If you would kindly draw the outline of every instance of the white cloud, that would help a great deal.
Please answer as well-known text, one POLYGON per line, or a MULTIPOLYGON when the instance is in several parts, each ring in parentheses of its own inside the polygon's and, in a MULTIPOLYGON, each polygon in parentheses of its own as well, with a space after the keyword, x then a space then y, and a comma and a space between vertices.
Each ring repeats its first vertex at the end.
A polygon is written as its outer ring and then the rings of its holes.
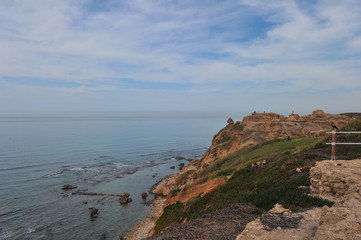
MULTIPOLYGON (((73 82, 82 85, 94 84, 95 88, 64 88, 60 91, 92 93, 106 91, 117 92, 122 91, 117 86, 113 86, 114 79, 124 78, 159 83, 181 83, 188 87, 184 91, 188 94, 202 93, 203 97, 207 94, 238 92, 251 85, 258 89, 249 89, 250 93, 262 95, 277 93, 312 91, 318 92, 336 89, 360 89, 361 59, 359 55, 361 48, 361 14, 361 3, 357 1, 319 1, 305 8, 300 2, 285 0, 269 1, 259 0, 231 2, 210 1, 206 4, 192 1, 152 1, 138 0, 124 2, 114 1, 107 1, 101 6, 105 9, 91 9, 88 1, 49 1, 39 0, 29 1, 13 0, 2 0, 0 4, 0 74, 3 78, 0 88, 10 84, 6 77, 14 78, 25 77, 53 81, 73 82), (255 18, 261 22, 252 29, 255 18)), ((24 82, 17 92, 12 88, 12 95, 26 94, 24 82)), ((233 100, 238 98, 234 95, 233 100)))

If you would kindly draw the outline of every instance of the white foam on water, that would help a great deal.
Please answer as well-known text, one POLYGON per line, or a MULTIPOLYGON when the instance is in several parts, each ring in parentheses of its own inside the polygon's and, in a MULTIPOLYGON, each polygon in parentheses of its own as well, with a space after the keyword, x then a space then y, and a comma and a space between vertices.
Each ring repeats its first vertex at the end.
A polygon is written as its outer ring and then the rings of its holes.
POLYGON ((34 228, 28 228, 26 232, 27 234, 35 232, 36 229, 34 228))
POLYGON ((14 235, 12 233, 8 231, 5 231, 0 234, 0 239, 6 239, 11 237, 12 236, 14 235))
POLYGON ((69 169, 72 171, 81 171, 85 170, 81 167, 75 167, 73 168, 69 169))

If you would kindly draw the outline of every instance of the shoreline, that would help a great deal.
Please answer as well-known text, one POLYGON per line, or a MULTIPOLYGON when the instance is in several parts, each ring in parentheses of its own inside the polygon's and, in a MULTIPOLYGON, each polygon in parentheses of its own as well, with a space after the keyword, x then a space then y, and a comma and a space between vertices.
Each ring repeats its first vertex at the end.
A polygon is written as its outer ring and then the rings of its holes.
POLYGON ((159 218, 163 211, 163 207, 167 199, 163 198, 152 199, 152 209, 151 213, 147 216, 147 218, 135 226, 130 230, 130 232, 125 233, 123 237, 119 238, 121 239, 128 240, 140 240, 147 239, 149 233, 153 228, 156 221, 159 218))
MULTIPOLYGON (((158 196, 152 200, 151 205, 152 209, 148 216, 142 221, 130 229, 131 230, 124 232, 119 239, 130 240, 142 240, 147 239, 148 235, 153 228, 155 223, 159 217, 160 217, 163 212, 165 203, 166 203, 166 197, 162 197, 158 196)), ((151 187, 151 191, 154 195, 156 190, 156 189, 166 183, 167 180, 173 177, 173 175, 170 175, 162 179, 151 187)))

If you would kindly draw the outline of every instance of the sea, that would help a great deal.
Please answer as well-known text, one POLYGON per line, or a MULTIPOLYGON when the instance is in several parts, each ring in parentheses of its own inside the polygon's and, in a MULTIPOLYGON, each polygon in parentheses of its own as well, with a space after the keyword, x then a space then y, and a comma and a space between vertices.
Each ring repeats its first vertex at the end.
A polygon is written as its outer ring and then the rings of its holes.
POLYGON ((180 171, 178 166, 181 162, 188 164, 187 160, 177 160, 177 156, 188 158, 200 158, 211 144, 213 135, 226 125, 228 116, 121 116, 104 116, 95 114, 84 116, 5 116, 0 117, 0 239, 88 239, 115 239, 143 220, 151 211, 150 201, 155 197, 151 195, 142 200, 141 193, 150 189, 156 182, 169 175, 180 171), (125 205, 119 204, 119 197, 112 195, 128 192, 133 201, 125 205), (104 194, 93 196, 71 194, 75 191, 95 192, 104 194), (89 211, 91 207, 99 209, 98 217, 92 218, 89 211), (61 189, 64 184, 76 185, 77 189, 69 190, 61 189))

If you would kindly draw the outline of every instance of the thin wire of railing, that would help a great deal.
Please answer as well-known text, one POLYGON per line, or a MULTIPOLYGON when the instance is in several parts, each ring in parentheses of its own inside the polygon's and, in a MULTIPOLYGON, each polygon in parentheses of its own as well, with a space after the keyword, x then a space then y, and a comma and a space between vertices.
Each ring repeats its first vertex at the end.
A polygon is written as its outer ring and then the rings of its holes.
POLYGON ((336 132, 338 131, 334 131, 330 132, 325 132, 328 134, 332 134, 332 141, 331 143, 327 143, 325 144, 332 145, 331 160, 336 160, 335 153, 335 146, 338 145, 361 145, 361 143, 337 143, 336 140, 336 134, 361 134, 361 131, 342 131, 336 132))

